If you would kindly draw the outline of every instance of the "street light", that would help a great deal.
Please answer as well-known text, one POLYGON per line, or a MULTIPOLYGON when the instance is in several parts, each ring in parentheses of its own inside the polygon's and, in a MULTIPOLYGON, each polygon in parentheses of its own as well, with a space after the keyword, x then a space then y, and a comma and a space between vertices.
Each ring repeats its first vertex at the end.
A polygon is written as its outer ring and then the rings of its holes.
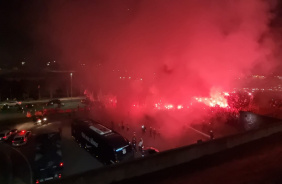
POLYGON ((74 74, 70 73, 71 81, 71 99, 72 97, 72 75, 74 74))

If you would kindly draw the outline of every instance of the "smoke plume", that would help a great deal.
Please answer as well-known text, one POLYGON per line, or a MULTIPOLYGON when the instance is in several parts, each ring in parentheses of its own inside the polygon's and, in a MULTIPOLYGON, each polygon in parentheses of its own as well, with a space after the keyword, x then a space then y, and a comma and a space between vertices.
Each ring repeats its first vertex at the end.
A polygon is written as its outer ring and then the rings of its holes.
POLYGON ((277 65, 277 61, 272 56, 275 45, 272 39, 270 24, 274 16, 271 12, 276 3, 275 1, 255 0, 212 0, 208 1, 190 0, 163 0, 131 1, 127 0, 115 1, 84 1, 56 1, 49 5, 48 21, 39 29, 60 52, 60 60, 67 65, 75 67, 79 63, 86 64, 85 78, 79 79, 96 94, 104 94, 116 96, 118 107, 127 113, 129 107, 133 105, 140 106, 153 106, 157 102, 177 104, 188 103, 193 96, 210 96, 211 89, 230 90, 239 85, 236 79, 257 72, 266 74, 271 72, 277 65))

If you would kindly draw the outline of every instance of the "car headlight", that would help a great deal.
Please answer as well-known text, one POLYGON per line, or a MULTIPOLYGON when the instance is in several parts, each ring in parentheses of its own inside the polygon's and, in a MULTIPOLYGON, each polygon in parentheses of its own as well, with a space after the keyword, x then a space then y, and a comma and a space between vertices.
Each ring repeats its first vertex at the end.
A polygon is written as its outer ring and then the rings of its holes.
POLYGON ((48 118, 43 118, 44 121, 48 120, 46 119, 48 118))
POLYGON ((36 121, 39 123, 41 123, 41 119, 40 119, 36 121))

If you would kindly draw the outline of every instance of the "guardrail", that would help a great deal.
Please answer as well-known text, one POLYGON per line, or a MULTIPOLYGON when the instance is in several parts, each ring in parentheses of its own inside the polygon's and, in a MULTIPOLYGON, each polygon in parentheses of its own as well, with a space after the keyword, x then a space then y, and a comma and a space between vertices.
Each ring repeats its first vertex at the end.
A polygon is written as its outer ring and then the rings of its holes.
MULTIPOLYGON (((85 97, 83 96, 79 96, 81 97, 72 97, 58 98, 48 99, 36 100, 20 101, 22 104, 33 103, 44 103, 49 102, 49 101, 54 99, 58 99, 62 101, 67 101, 78 100, 85 99, 85 97)), ((0 105, 3 105, 8 103, 10 102, 1 102, 0 105)))
POLYGON ((271 126, 262 128, 231 136, 210 141, 192 145, 167 151, 154 155, 144 158, 137 159, 133 161, 121 163, 119 164, 106 167, 97 170, 89 171, 85 173, 72 176, 59 181, 54 181, 49 183, 77 184, 87 183, 91 183, 108 184, 117 181, 119 181, 150 173, 171 167, 176 166, 180 164, 189 162, 193 160, 198 159, 204 156, 214 154, 230 148, 231 148, 256 140, 269 136, 276 133, 282 132, 282 125, 280 121, 279 123, 271 126))

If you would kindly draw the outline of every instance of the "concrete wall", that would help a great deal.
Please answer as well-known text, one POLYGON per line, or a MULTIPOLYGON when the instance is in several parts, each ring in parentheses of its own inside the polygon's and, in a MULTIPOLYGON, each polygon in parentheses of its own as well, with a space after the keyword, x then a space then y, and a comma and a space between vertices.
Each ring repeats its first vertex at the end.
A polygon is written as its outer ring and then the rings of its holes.
POLYGON ((156 155, 150 156, 145 158, 141 158, 130 162, 126 162, 119 164, 102 168, 102 169, 90 171, 82 174, 63 179, 60 183, 72 184, 93 183, 106 184, 142 175, 174 166, 194 160, 203 156, 212 154, 246 143, 280 132, 282 132, 282 124, 276 124, 276 125, 265 127, 262 129, 253 130, 248 132, 232 136, 192 145, 163 152, 156 155))

